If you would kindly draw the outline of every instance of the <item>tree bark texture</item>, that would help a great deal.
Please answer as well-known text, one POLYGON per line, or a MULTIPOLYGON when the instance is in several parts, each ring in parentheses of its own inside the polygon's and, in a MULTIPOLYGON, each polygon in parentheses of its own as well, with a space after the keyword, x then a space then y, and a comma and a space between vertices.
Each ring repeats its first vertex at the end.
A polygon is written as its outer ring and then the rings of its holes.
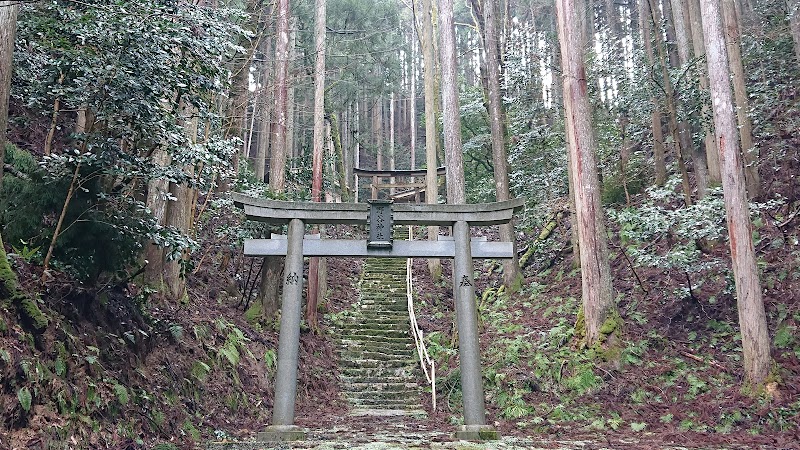
MULTIPOLYGON (((269 60, 265 60, 262 65, 261 70, 261 84, 260 88, 262 100, 258 109, 260 118, 260 126, 258 136, 258 144, 254 164, 254 170, 256 179, 262 182, 266 182, 266 162, 270 151, 271 133, 271 128, 273 108, 274 91, 269 83, 270 77, 269 75, 273 68, 269 60)), ((268 40, 264 40, 263 44, 264 48, 263 55, 269 54, 271 47, 268 40)))
POLYGON ((701 0, 702 18, 716 138, 718 148, 733 270, 735 279, 739 320, 741 331, 746 381, 754 387, 762 386, 769 374, 771 362, 770 353, 770 343, 767 332, 767 324, 752 239, 752 225, 750 219, 737 133, 737 126, 734 116, 734 107, 730 84, 730 74, 718 0, 701 0))
MULTIPOLYGON (((314 73, 314 105, 313 118, 314 122, 313 137, 312 170, 312 183, 311 196, 313 202, 321 202, 325 137, 325 121, 324 117, 325 95, 325 65, 326 43, 326 0, 315 0, 315 47, 316 57, 314 73)), ((309 263, 309 269, 307 293, 306 317, 311 327, 316 329, 317 325, 316 320, 317 303, 320 284, 319 276, 320 272, 320 257, 311 257, 309 263)))
MULTIPOLYGON (((708 186, 708 176, 707 159, 702 148, 694 144, 692 136, 692 130, 688 120, 685 118, 678 123, 681 146, 684 150, 691 154, 694 172, 698 198, 703 198, 707 192, 708 186)), ((685 68, 690 61, 692 52, 690 48, 691 36, 691 31, 688 24, 689 23, 688 16, 683 0, 671 0, 678 52, 679 68, 685 68)), ((681 108, 684 108, 683 102, 678 98, 674 100, 680 104, 681 108)))
MULTIPOLYGON (((666 166, 666 159, 662 125, 662 115, 658 98, 654 95, 651 99, 653 106, 653 111, 651 117, 651 123, 653 139, 653 149, 655 180, 655 185, 662 186, 665 184, 667 175, 666 166)), ((649 11, 650 5, 648 0, 640 0, 640 17, 642 17, 641 32, 648 64, 651 68, 655 66, 655 56, 652 41, 652 36, 653 28, 649 19, 651 16, 649 11)))
MULTIPOLYGON (((665 53, 667 48, 662 35, 658 29, 658 25, 662 20, 661 12, 654 0, 649 0, 650 11, 653 22, 656 27, 653 34, 655 38, 655 43, 661 63, 661 67, 663 86, 662 86, 667 108, 669 129, 674 141, 675 154, 682 182, 684 200, 687 206, 692 204, 692 191, 685 162, 683 145, 685 141, 681 136, 678 120, 678 114, 675 94, 669 72, 669 66, 676 66, 677 60, 677 52, 674 52, 674 57, 669 56, 665 53)), ((665 5, 669 5, 668 1, 665 5)))
MULTIPOLYGON (((421 17, 423 32, 421 43, 423 54, 424 74, 425 143, 426 157, 426 189, 425 193, 426 203, 433 204, 438 204, 437 148, 436 105, 436 61, 434 47, 434 16, 432 0, 422 0, 422 13, 421 17)), ((438 279, 442 272, 441 260, 432 258, 427 260, 429 271, 434 279, 438 279)), ((438 240, 438 227, 428 227, 428 240, 438 240)))
POLYGON ((275 103, 275 113, 276 119, 273 128, 273 137, 271 146, 269 180, 270 189, 274 192, 282 193, 285 189, 286 143, 287 108, 288 84, 288 69, 289 61, 288 54, 289 32, 289 0, 277 0, 278 10, 276 50, 275 103))
POLYGON ((444 138, 445 162, 447 169, 447 198, 449 204, 466 204, 465 189, 465 178, 464 174, 458 90, 457 67, 455 49, 454 9, 453 0, 439 0, 441 72, 443 132, 444 138))
POLYGON ((800 0, 787 0, 787 7, 789 24, 793 40, 796 59, 796 63, 800 66, 800 0))
MULTIPOLYGON (((185 183, 170 183, 169 190, 174 200, 168 202, 166 210, 166 225, 174 227, 184 234, 188 234, 193 222, 193 202, 195 194, 194 189, 185 183)), ((184 297, 186 290, 186 277, 181 272, 181 262, 190 256, 186 253, 179 255, 173 255, 172 259, 167 258, 164 265, 164 283, 171 298, 178 300, 184 297)), ((197 143, 198 121, 195 107, 184 104, 181 107, 183 126, 189 138, 189 145, 197 143)), ((195 174, 195 166, 187 165, 183 170, 190 177, 195 174)))
POLYGON ((417 60, 417 43, 415 27, 412 27, 410 40, 411 54, 409 70, 410 86, 409 111, 410 147, 411 156, 410 157, 410 170, 416 169, 417 120, 416 100, 417 94, 416 86, 417 60))
MULTIPOLYGON (((158 225, 164 226, 166 223, 167 199, 169 191, 169 181, 162 179, 153 179, 148 182, 146 204, 151 213, 158 225)), ((165 249, 151 242, 146 246, 144 257, 147 262, 145 270, 145 279, 149 284, 159 285, 163 282, 162 278, 164 271, 164 261, 165 249)), ((157 149, 152 156, 153 163, 158 166, 165 167, 169 165, 171 159, 168 153, 162 149, 157 149)))
POLYGON ((17 19, 19 3, 12 1, 0 1, 0 186, 1 188, 5 161, 5 149, 7 138, 9 103, 13 58, 17 19))
POLYGON ((571 165, 573 169, 578 230, 580 243, 583 308, 586 330, 587 345, 593 345, 599 341, 601 328, 606 320, 616 309, 612 288, 604 219, 600 201, 600 190, 595 152, 596 148, 591 121, 591 107, 589 102, 581 36, 574 26, 578 18, 575 0, 556 0, 556 6, 564 85, 564 103, 571 165))
MULTIPOLYGON (((505 201, 510 199, 510 193, 508 171, 508 161, 505 144, 505 116, 502 103, 502 92, 500 86, 500 62, 501 58, 498 52, 498 37, 496 28, 497 20, 495 12, 496 8, 495 0, 484 0, 484 48, 487 56, 486 63, 488 78, 488 102, 495 187, 497 201, 505 201)), ((509 288, 516 284, 520 275, 518 260, 514 250, 514 257, 503 262, 504 274, 504 284, 509 288)), ((514 232, 514 225, 512 223, 500 225, 500 240, 515 243, 514 232)))
MULTIPOLYGON (((708 124, 704 128, 704 139, 705 153, 708 171, 708 183, 719 185, 721 181, 717 148, 712 125, 708 124)), ((687 0, 691 27, 693 49, 695 58, 703 60, 705 57, 705 50, 703 42, 703 34, 701 21, 699 0, 687 0)), ((708 92, 708 79, 706 67, 698 67, 697 72, 701 92, 705 93, 708 92)), ((701 112, 702 117, 710 117, 712 113, 706 102, 703 102, 701 112)))
POLYGON ((758 160, 759 153, 752 136, 752 122, 749 116, 749 102, 746 87, 746 80, 741 52, 739 19, 735 10, 734 0, 720 0, 721 3, 727 48, 728 59, 733 85, 734 96, 736 104, 735 108, 737 117, 741 150, 744 158, 746 189, 750 199, 759 198, 762 194, 758 160))

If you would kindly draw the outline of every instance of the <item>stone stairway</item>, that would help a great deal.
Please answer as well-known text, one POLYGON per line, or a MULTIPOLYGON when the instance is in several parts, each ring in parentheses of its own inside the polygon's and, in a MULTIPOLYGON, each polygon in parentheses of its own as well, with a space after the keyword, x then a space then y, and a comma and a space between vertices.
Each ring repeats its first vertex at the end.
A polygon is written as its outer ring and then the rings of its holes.
MULTIPOLYGON (((350 406, 352 415, 424 415, 420 400, 421 389, 417 383, 415 351, 412 337, 409 333, 409 323, 406 294, 406 260, 402 258, 368 258, 365 262, 362 278, 359 283, 360 297, 337 326, 340 340, 341 382, 342 391, 350 406)), ((395 231, 395 239, 404 239, 402 232, 399 226, 395 231)))

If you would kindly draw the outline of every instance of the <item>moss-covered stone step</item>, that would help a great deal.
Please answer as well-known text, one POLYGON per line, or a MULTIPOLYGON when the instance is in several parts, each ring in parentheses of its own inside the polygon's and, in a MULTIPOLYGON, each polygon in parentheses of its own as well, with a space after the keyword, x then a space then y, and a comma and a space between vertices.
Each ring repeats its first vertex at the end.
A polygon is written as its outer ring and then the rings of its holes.
POLYGON ((408 343, 358 341, 352 341, 352 340, 342 345, 342 352, 355 352, 374 351, 399 356, 404 356, 407 354, 411 354, 411 349, 415 347, 408 343))
POLYGON ((408 327, 392 326, 372 322, 368 323, 364 322, 360 327, 342 328, 340 334, 340 340, 351 342, 342 342, 345 347, 350 343, 375 343, 398 344, 404 343, 413 344, 408 338, 408 327), (369 330, 379 330, 384 331, 380 334, 373 333, 369 330))
MULTIPOLYGON (((347 392, 358 391, 370 391, 393 392, 399 392, 404 393, 410 391, 416 393, 421 387, 416 383, 408 381, 397 381, 393 382, 377 381, 360 381, 360 379, 355 379, 358 381, 346 381, 342 386, 342 390, 347 392)), ((400 377, 393 377, 393 379, 402 380, 400 377)), ((379 379, 379 377, 372 377, 368 379, 379 379)))
POLYGON ((352 349, 348 349, 342 350, 340 353, 342 359, 350 359, 355 361, 365 359, 383 360, 387 359, 404 360, 403 356, 407 356, 406 360, 410 363, 413 363, 413 359, 410 355, 410 351, 405 353, 409 355, 400 355, 392 349, 388 349, 387 351, 372 350, 358 349, 356 348, 352 349))
MULTIPOLYGON (((385 360, 365 359, 350 359, 344 358, 340 360, 341 365, 345 368, 383 369, 387 369, 387 372, 391 372, 395 369, 409 369, 413 367, 413 360, 401 359, 389 359, 385 360)), ((397 374, 402 372, 393 371, 393 373, 397 374)))
POLYGON ((360 377, 365 379, 374 378, 401 377, 409 379, 414 379, 411 375, 411 371, 413 370, 413 366, 406 364, 396 367, 387 367, 383 366, 373 367, 358 366, 352 367, 342 367, 340 373, 345 378, 353 378, 360 377))
MULTIPOLYGON (((370 342, 392 344, 409 344, 413 347, 413 343, 406 337, 388 337, 384 336, 378 337, 363 335, 354 334, 353 337, 347 338, 342 338, 342 341, 349 341, 355 343, 370 342)), ((347 342, 342 342, 345 347, 347 344, 347 342)))
POLYGON ((407 304, 398 302, 393 303, 387 302, 382 302, 364 301, 356 305, 355 304, 356 311, 371 312, 375 314, 383 314, 398 317, 407 317, 407 304))
POLYGON ((404 375, 398 376, 387 375, 383 376, 378 376, 366 375, 359 372, 359 375, 341 375, 340 378, 344 385, 350 386, 356 384, 360 385, 363 384, 376 384, 380 383, 397 384, 408 384, 417 387, 417 383, 410 381, 408 376, 404 375))
POLYGON ((350 330, 344 331, 340 336, 341 339, 348 339, 355 340, 359 339, 366 340, 371 336, 378 337, 384 337, 399 338, 408 337, 408 330, 380 329, 363 327, 357 330, 350 330))
POLYGON ((393 409, 401 405, 404 407, 419 403, 419 393, 410 391, 402 394, 391 392, 387 392, 367 391, 369 392, 347 393, 345 394, 350 404, 365 405, 376 405, 374 406, 389 405, 393 409))
POLYGON ((366 323, 389 324, 389 323, 404 327, 404 330, 410 322, 407 314, 397 314, 398 311, 393 311, 390 313, 376 311, 372 308, 365 308, 356 314, 354 314, 343 319, 340 323, 342 328, 351 328, 359 326, 366 323))
POLYGON ((337 329, 342 330, 352 330, 376 328, 387 328, 390 324, 399 330, 406 331, 409 329, 409 320, 407 315, 397 316, 391 311, 384 311, 370 310, 364 311, 364 315, 355 315, 342 321, 337 325, 337 329))
POLYGON ((366 357, 373 353, 381 353, 387 357, 391 357, 397 359, 403 359, 408 358, 412 347, 406 344, 395 344, 383 343, 361 342, 348 344, 340 351, 341 357, 351 357, 353 358, 366 357))
POLYGON ((351 408, 369 408, 413 410, 422 409, 420 404, 418 401, 404 400, 397 400, 382 398, 376 398, 374 399, 348 399, 348 402, 351 406, 351 408))
POLYGON ((363 295, 356 304, 356 306, 366 304, 400 304, 404 306, 407 304, 407 296, 405 295, 405 291, 399 292, 401 291, 393 292, 389 291, 381 292, 377 292, 373 291, 372 293, 363 295))

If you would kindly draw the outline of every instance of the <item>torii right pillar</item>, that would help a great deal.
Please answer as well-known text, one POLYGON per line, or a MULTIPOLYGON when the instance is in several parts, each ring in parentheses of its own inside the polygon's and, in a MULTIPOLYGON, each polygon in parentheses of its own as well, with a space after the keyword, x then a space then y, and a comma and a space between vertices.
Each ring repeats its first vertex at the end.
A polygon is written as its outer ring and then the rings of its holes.
POLYGON ((464 424, 455 434, 456 438, 466 440, 493 440, 499 437, 497 431, 486 423, 485 405, 480 356, 480 346, 474 284, 469 225, 466 221, 456 221, 453 226, 453 235, 455 243, 453 278, 457 328, 459 337, 460 372, 464 414, 464 424))

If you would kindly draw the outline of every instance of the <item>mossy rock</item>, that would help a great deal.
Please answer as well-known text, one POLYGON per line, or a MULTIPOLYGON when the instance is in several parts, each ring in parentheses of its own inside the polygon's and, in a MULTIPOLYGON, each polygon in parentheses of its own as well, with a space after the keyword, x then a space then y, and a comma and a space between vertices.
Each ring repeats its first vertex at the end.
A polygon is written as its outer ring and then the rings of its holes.
POLYGON ((23 322, 34 331, 38 333, 44 330, 48 324, 48 319, 39 307, 35 299, 28 298, 18 290, 18 284, 16 275, 11 268, 3 244, 2 238, 0 235, 0 297, 15 307, 23 322))

